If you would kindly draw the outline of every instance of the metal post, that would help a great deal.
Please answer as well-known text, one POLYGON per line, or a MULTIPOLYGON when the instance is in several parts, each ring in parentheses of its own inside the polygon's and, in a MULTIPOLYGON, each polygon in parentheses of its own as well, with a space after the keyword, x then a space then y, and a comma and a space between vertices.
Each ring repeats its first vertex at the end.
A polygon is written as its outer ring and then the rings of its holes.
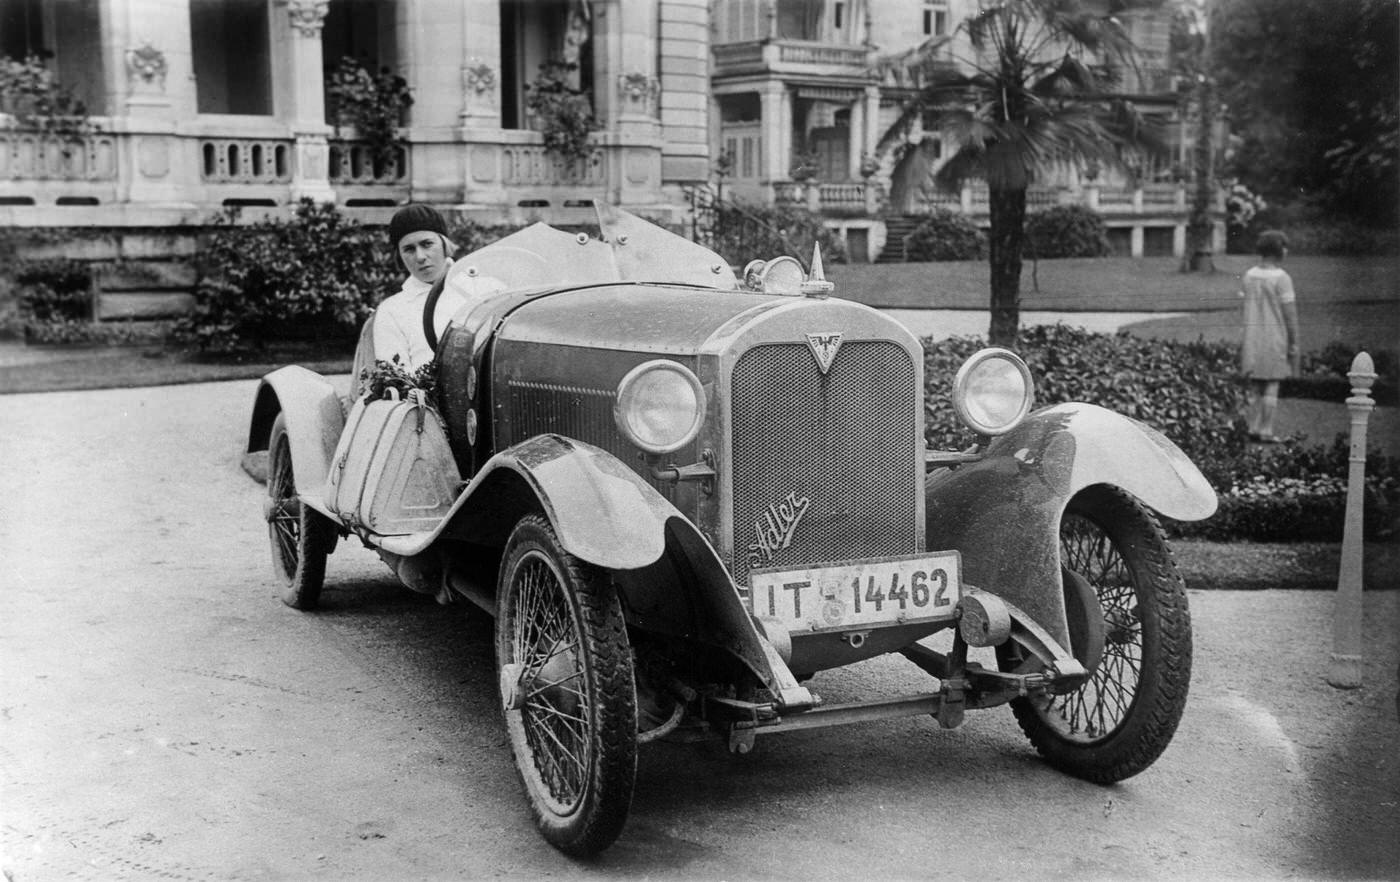
POLYGON ((1374 404, 1369 391, 1376 378, 1372 357, 1361 351, 1353 361, 1348 376, 1352 385, 1352 394, 1345 402, 1350 413, 1349 469, 1343 539, 1336 604, 1334 610, 1334 643, 1327 681, 1336 688, 1358 688, 1362 682, 1363 548, 1363 510, 1368 419, 1374 404))

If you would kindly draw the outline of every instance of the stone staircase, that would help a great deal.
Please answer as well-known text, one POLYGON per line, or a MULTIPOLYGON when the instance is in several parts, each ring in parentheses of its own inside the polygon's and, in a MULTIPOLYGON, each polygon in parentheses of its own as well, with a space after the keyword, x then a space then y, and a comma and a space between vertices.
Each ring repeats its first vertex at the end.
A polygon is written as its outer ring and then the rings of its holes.
POLYGON ((886 235, 885 244, 875 262, 880 263, 898 263, 907 261, 904 251, 904 238, 914 230, 925 218, 918 215, 889 215, 884 218, 886 225, 886 235))

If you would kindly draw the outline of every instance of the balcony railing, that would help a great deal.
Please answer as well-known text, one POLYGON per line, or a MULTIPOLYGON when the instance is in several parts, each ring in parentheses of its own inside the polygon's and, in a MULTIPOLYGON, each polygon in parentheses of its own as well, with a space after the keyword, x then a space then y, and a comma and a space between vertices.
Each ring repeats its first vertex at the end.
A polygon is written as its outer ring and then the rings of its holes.
POLYGON ((716 67, 721 70, 732 67, 755 66, 761 64, 763 57, 763 42, 752 42, 717 45, 712 48, 716 67))
POLYGON ((336 141, 329 144, 329 178, 332 185, 391 186, 406 184, 409 179, 408 169, 409 165, 408 151, 402 146, 396 146, 386 155, 377 155, 374 147, 366 142, 350 141, 336 141))
POLYGON ((116 137, 110 134, 90 133, 77 135, 16 130, 0 130, 0 180, 10 180, 84 182, 112 181, 117 178, 117 160, 116 137))
POLYGON ((796 64, 834 66, 844 66, 863 70, 866 65, 867 50, 863 47, 855 46, 844 46, 793 41, 779 41, 777 44, 779 52, 779 61, 784 64, 796 64))
POLYGON ((864 75, 869 67, 867 48, 860 46, 835 45, 824 43, 786 39, 769 41, 754 41, 714 45, 712 49, 716 73, 722 74, 743 71, 804 68, 814 69, 812 73, 820 73, 819 68, 829 72, 831 68, 841 68, 843 73, 854 76, 864 75))
POLYGON ((201 138, 199 142, 201 179, 208 183, 259 184, 288 184, 292 178, 292 159, 293 141, 289 140, 220 138, 201 138))
POLYGON ((570 162, 546 150, 543 146, 531 145, 504 145, 502 149, 502 182, 508 186, 575 186, 596 187, 605 183, 605 169, 603 151, 596 148, 585 161, 570 162))

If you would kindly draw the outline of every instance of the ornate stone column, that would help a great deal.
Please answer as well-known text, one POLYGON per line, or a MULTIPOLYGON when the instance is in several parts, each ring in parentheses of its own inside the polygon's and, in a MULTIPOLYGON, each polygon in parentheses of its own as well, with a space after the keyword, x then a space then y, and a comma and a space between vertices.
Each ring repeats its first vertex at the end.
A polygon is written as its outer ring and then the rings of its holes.
MULTIPOLYGON (((609 56, 611 81, 615 90, 614 111, 608 120, 620 134, 654 138, 658 136, 660 83, 656 71, 657 49, 657 12, 654 3, 649 0, 620 0, 613 14, 618 21, 615 25, 617 54, 609 56)), ((599 92, 604 88, 600 79, 599 92)))
POLYGON ((196 104, 192 74, 188 4, 176 0, 115 0, 99 5, 107 102, 112 118, 111 131, 125 140, 119 154, 118 200, 135 205, 185 208, 200 201, 201 195, 192 153, 177 135, 177 121, 194 116, 196 104))
POLYGON ((462 78, 462 106, 460 116, 463 140, 471 141, 473 129, 500 129, 501 109, 500 9, 498 3, 475 3, 464 6, 462 17, 463 50, 461 70, 462 78))
POLYGON ((769 81, 762 84, 760 94, 763 141, 764 165, 767 181, 770 185, 765 200, 771 203, 773 198, 772 182, 787 181, 791 156, 788 148, 790 120, 790 108, 785 84, 779 81, 769 81))
POLYGON ((289 30, 286 43, 289 81, 285 92, 290 102, 288 118, 295 145, 291 194, 294 199, 308 197, 318 201, 333 202, 336 196, 329 179, 329 151, 327 138, 331 130, 325 121, 324 87, 322 65, 322 30, 330 0, 281 0, 285 3, 286 25, 289 30))

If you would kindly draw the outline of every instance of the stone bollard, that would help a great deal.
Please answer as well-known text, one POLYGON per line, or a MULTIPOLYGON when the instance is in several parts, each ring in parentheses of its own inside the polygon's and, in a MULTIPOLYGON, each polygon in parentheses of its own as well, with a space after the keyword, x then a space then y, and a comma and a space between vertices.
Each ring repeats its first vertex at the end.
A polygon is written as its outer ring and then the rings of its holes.
POLYGON ((1350 413, 1350 429, 1349 468, 1342 549, 1334 617, 1334 643, 1327 681, 1336 688, 1358 688, 1362 679, 1363 559, 1363 517, 1368 418, 1374 406, 1369 390, 1376 378, 1372 358, 1362 351, 1353 360, 1348 376, 1352 384, 1352 394, 1345 402, 1350 413))

